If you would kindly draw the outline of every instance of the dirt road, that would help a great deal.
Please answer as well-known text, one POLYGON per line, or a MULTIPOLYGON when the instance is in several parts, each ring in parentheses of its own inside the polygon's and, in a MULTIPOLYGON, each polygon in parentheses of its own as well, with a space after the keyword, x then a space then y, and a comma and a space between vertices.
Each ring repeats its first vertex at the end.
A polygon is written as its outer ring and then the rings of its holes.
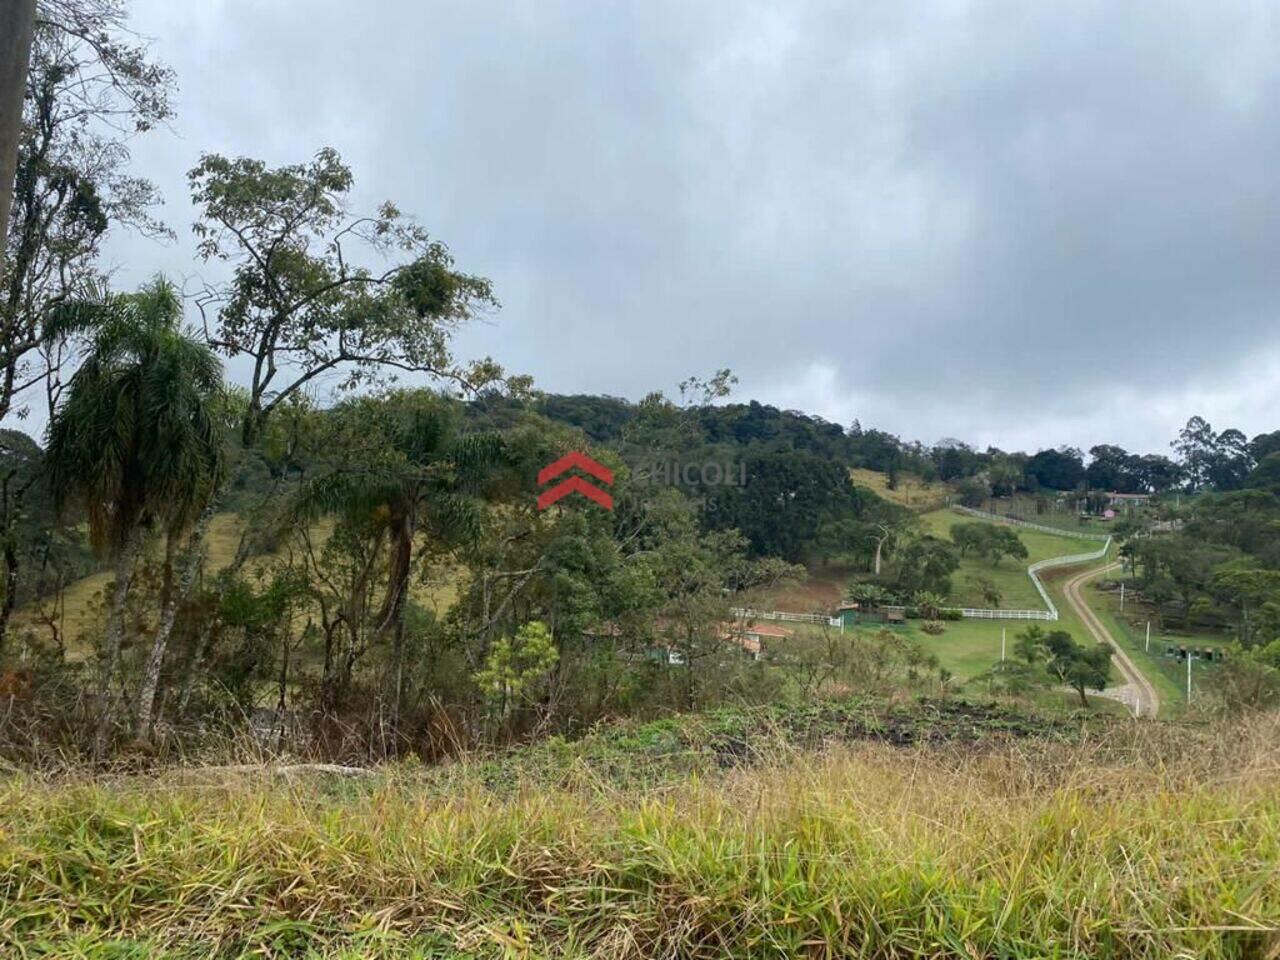
POLYGON ((1118 688, 1108 688, 1107 695, 1114 696, 1127 704, 1136 717, 1156 717, 1159 707, 1159 697, 1154 687, 1111 634, 1108 629, 1088 606, 1081 593, 1081 588, 1084 583, 1118 567, 1120 563, 1116 562, 1088 570, 1073 576, 1065 582, 1063 589, 1066 599, 1094 638, 1099 642, 1108 644, 1114 651, 1113 658, 1125 679, 1125 684, 1118 688))

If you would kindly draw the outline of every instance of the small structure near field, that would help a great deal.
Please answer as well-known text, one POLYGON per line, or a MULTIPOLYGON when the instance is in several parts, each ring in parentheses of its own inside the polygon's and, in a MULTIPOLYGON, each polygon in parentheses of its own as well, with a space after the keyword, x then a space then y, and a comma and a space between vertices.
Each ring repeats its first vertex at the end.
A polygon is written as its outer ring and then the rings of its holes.
POLYGON ((837 610, 837 617, 841 622, 841 626, 854 626, 860 624, 900 624, 905 623, 905 609, 899 606, 881 605, 872 606, 864 610, 859 603, 852 601, 844 601, 837 610))
POLYGON ((885 623, 886 613, 883 607, 870 607, 864 610, 860 604, 854 601, 844 601, 838 609, 837 616, 841 621, 843 626, 852 626, 862 623, 885 623))
POLYGON ((1111 492, 1107 494, 1109 507, 1130 510, 1136 507, 1144 507, 1150 505, 1152 498, 1150 494, 1144 493, 1127 493, 1111 492))
POLYGON ((770 624, 761 624, 747 625, 737 623, 726 625, 721 638, 738 646, 753 660, 759 661, 764 658, 767 641, 788 638, 794 634, 791 630, 770 624))

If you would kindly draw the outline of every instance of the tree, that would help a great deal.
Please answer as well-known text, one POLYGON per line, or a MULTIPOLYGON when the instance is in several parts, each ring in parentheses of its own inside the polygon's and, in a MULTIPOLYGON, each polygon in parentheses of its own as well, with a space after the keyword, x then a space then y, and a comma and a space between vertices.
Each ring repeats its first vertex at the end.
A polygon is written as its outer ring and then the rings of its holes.
POLYGON ((936 620, 939 616, 946 599, 944 595, 932 591, 922 590, 915 593, 912 598, 913 603, 917 606, 921 617, 931 620, 936 620))
POLYGON ((1120 492, 1139 492, 1140 480, 1138 473, 1139 458, 1130 454, 1122 448, 1114 445, 1102 444, 1089 449, 1090 462, 1085 471, 1085 481, 1090 489, 1120 492))
POLYGON ((208 289, 202 299, 210 343, 229 357, 244 356, 251 362, 249 393, 243 428, 246 443, 258 435, 271 411, 321 376, 342 373, 341 388, 350 389, 399 371, 423 374, 478 388, 500 377, 500 371, 490 360, 462 367, 451 356, 448 339, 458 326, 496 303, 488 280, 457 271, 447 247, 386 202, 368 217, 351 215, 348 200, 355 178, 334 149, 324 148, 308 163, 271 168, 257 160, 206 154, 189 174, 193 200, 201 212, 195 227, 202 259, 229 262, 234 272, 229 286, 208 289), (387 269, 375 269, 361 261, 397 261, 387 269))
POLYGON ((1001 453, 994 457, 987 471, 987 475, 994 496, 1012 496, 1017 489, 1023 482, 1025 474, 1025 464, 1019 461, 1016 457, 1001 453))
POLYGON ((335 435, 341 435, 340 456, 300 490, 295 510, 307 519, 324 512, 339 513, 369 529, 385 534, 389 550, 386 590, 376 617, 375 637, 393 640, 393 721, 398 720, 403 684, 403 642, 411 573, 431 551, 438 552, 479 536, 481 489, 500 460, 502 441, 493 433, 459 434, 458 412, 452 402, 428 391, 398 391, 386 396, 356 399, 341 406, 333 415, 335 435), (424 532, 428 542, 418 542, 424 532))
POLYGON ((1280 492, 1280 452, 1272 452, 1263 457, 1249 475, 1245 483, 1246 488, 1253 488, 1269 490, 1274 493, 1280 492))
POLYGON ((985 554, 992 562, 993 566, 998 566, 1003 557, 1007 556, 1024 560, 1028 557, 1028 550, 1014 529, 1002 526, 992 526, 988 535, 983 545, 985 554))
POLYGON ((998 609, 1003 599, 1003 595, 998 585, 988 577, 977 575, 970 575, 967 580, 970 589, 979 595, 988 607, 998 609))
POLYGON ((1250 647, 1259 637, 1264 644, 1280 637, 1280 571, 1259 568, 1251 560, 1236 560, 1222 564, 1213 571, 1208 587, 1211 594, 1234 609, 1237 615, 1238 633, 1241 644, 1250 647))
POLYGON ((1132 467, 1139 492, 1148 492, 1158 494, 1165 493, 1175 488, 1184 479, 1182 469, 1168 457, 1153 454, 1140 457, 1132 467))
POLYGON ((1190 624, 1196 600, 1207 593, 1215 567, 1231 558, 1235 551, 1221 545, 1205 542, 1184 534, 1142 538, 1133 542, 1135 563, 1141 568, 1141 580, 1144 590, 1148 590, 1156 583, 1167 580, 1181 601, 1184 624, 1190 624))
POLYGON ((1063 491, 1075 490, 1084 480, 1085 472, 1082 456, 1078 450, 1064 447, 1060 449, 1041 450, 1028 460, 1025 473, 1035 480, 1040 487, 1063 491))
POLYGON ((1249 454, 1254 463, 1260 463, 1271 454, 1280 452, 1280 430, 1256 435, 1249 443, 1249 454))
POLYGON ((483 667, 474 676, 474 680, 481 689, 495 714, 498 724, 505 724, 512 711, 523 702, 530 702, 530 693, 540 681, 544 681, 560 659, 549 628, 540 621, 532 621, 521 626, 512 637, 503 637, 491 646, 483 667))
POLYGON ((1086 647, 1077 643, 1067 631, 1055 630, 1047 635, 1043 643, 1048 653, 1045 669, 1061 682, 1073 688, 1080 697, 1082 706, 1089 707, 1085 689, 1103 690, 1109 682, 1112 650, 1107 644, 1097 644, 1092 647, 1086 647))
POLYGON ((1015 655, 1032 667, 1041 664, 1048 675, 1055 680, 1069 686, 1077 692, 1084 707, 1088 707, 1086 689, 1104 690, 1110 679, 1111 648, 1103 643, 1089 648, 1078 643, 1064 630, 1045 631, 1036 624, 1018 635, 1014 647, 1015 655))
POLYGON ((1210 481, 1215 490, 1223 491, 1239 490, 1255 465, 1250 453, 1250 445, 1245 435, 1237 429, 1230 428, 1217 435, 1210 470, 1210 481))
POLYGON ((1211 483, 1213 466, 1216 453, 1217 437, 1209 423, 1200 416, 1192 416, 1181 430, 1177 438, 1170 444, 1177 453, 1189 489, 1196 490, 1211 483))
POLYGON ((972 508, 978 508, 982 507, 990 493, 990 489, 985 482, 975 477, 969 477, 960 481, 957 487, 960 503, 964 506, 972 508))
POLYGON ((0 238, 6 235, 16 163, 22 108, 36 7, 35 0, 13 0, 0 9, 0 75, 0 238))
MULTIPOLYGON (((718 529, 736 529, 749 540, 754 555, 775 556, 794 562, 804 559, 807 551, 811 551, 823 526, 843 518, 860 519, 870 495, 854 487, 844 465, 809 453, 777 451, 750 455, 745 461, 745 483, 741 486, 724 485, 706 488, 707 522, 718 529)), ((890 524, 895 530, 898 524, 889 519, 890 524)))
MULTIPOLYGON (((223 439, 214 409, 222 388, 221 365, 207 347, 180 331, 181 303, 172 285, 158 279, 134 295, 112 297, 88 310, 76 309, 66 323, 95 323, 87 358, 73 377, 49 427, 46 457, 51 483, 61 503, 74 498, 84 503, 93 548, 115 561, 115 581, 104 631, 98 676, 100 707, 94 746, 99 755, 105 747, 120 659, 124 609, 136 562, 147 531, 158 530, 171 544, 187 530, 220 485, 224 468, 223 439)), ((149 662, 143 688, 155 691, 149 662)), ((149 703, 143 697, 139 708, 149 716, 149 703)))
MULTIPOLYGON (((95 265, 103 240, 112 224, 126 224, 148 235, 165 231, 148 213, 159 197, 150 182, 128 175, 128 140, 171 116, 172 71, 148 59, 147 50, 128 34, 120 0, 60 0, 42 7, 33 37, 16 174, 5 178, 4 187, 13 186, 13 204, 6 235, 3 285, 0 289, 0 420, 14 412, 15 399, 26 388, 56 375, 62 361, 63 342, 52 343, 45 326, 50 311, 64 300, 77 298, 103 280, 95 265)), ((50 408, 56 400, 57 383, 48 389, 50 408)))
POLYGON ((894 561, 896 586, 902 593, 913 594, 921 590, 927 590, 944 596, 950 593, 950 576, 959 567, 959 559, 949 543, 935 537, 926 535, 915 538, 899 551, 894 561))
POLYGON ((980 554, 986 552, 986 546, 993 528, 990 524, 979 522, 959 522, 952 525, 950 533, 951 539, 959 551, 961 556, 967 556, 971 553, 980 554))
POLYGON ((865 612, 885 603, 887 596, 883 587, 877 584, 868 582, 854 582, 848 587, 847 594, 849 599, 857 603, 860 609, 865 612))

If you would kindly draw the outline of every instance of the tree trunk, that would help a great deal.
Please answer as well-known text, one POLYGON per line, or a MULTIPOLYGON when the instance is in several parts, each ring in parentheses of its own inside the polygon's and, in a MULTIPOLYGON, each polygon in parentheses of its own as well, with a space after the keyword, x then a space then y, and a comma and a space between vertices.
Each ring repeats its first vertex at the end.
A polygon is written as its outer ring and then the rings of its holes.
POLYGON ((123 634, 126 602, 136 563, 143 541, 142 530, 136 529, 129 533, 116 558, 114 588, 106 625, 99 668, 98 712, 94 742, 94 754, 98 759, 105 755, 111 725, 114 701, 114 685, 118 674, 123 634))
POLYGON ((885 542, 885 538, 879 538, 876 543, 874 562, 874 573, 877 577, 881 574, 882 558, 882 549, 885 542))
POLYGON ((36 9, 36 0, 0 0, 0 263, 4 257, 4 241, 8 234, 8 223, 17 164, 21 122, 36 9))
POLYGON ((212 616, 208 616, 201 625, 194 650, 184 680, 176 712, 179 717, 185 715, 212 632, 212 616))
POLYGON ((138 696, 136 712, 136 728, 139 739, 149 739, 152 732, 153 712, 168 643, 175 625, 179 604, 188 594, 198 568, 206 523, 198 525, 191 535, 186 550, 180 560, 180 570, 176 583, 172 575, 173 537, 169 537, 166 546, 167 551, 164 595, 160 620, 144 670, 138 696))
POLYGON ((393 646, 393 672, 392 732, 397 741, 397 753, 398 747, 400 717, 403 691, 404 641, 405 628, 402 616, 395 626, 393 646))
POLYGON ((13 541, 11 537, 6 539, 4 550, 5 574, 5 593, 3 602, 0 606, 0 659, 2 659, 7 644, 8 628, 12 614, 16 606, 16 598, 19 575, 19 563, 13 541))

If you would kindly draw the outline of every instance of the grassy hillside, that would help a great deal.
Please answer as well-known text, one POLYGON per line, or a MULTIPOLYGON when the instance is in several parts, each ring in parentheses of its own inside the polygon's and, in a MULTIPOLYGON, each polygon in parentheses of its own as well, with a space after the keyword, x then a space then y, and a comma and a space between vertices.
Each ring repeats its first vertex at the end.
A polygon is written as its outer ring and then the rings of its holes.
POLYGON ((871 490, 882 498, 917 511, 935 510, 943 506, 951 490, 946 484, 937 482, 929 483, 914 475, 904 473, 899 476, 894 488, 890 490, 887 475, 876 471, 865 469, 852 469, 850 474, 854 484, 871 490))
MULTIPOLYGON (((99 628, 102 616, 101 603, 103 591, 113 580, 112 572, 104 570, 72 582, 65 588, 63 610, 54 611, 49 601, 18 610, 15 615, 15 627, 31 626, 42 616, 55 613, 70 652, 80 651, 84 645, 82 641, 99 628)), ((209 550, 208 571, 214 573, 223 569, 234 559, 243 526, 241 518, 236 513, 222 513, 215 516, 210 523, 208 538, 209 550)))
MULTIPOLYGON (((1086 552, 1101 546, 1087 541, 1018 528, 1017 534, 1027 548, 1029 556, 1025 561, 1006 558, 995 566, 986 558, 973 556, 963 557, 959 568, 952 578, 951 602, 960 606, 988 606, 970 583, 970 577, 984 577, 994 581, 1003 594, 1002 607, 1013 609, 1043 609, 1043 602, 1026 573, 1026 565, 1040 560, 1086 552)), ((949 540, 952 525, 975 521, 951 510, 944 509, 923 514, 920 519, 926 530, 941 538, 949 540)))
POLYGON ((1095 517, 1082 517, 1077 510, 1077 497, 1070 495, 1059 496, 1050 492, 1040 496, 1020 492, 1010 497, 989 498, 979 506, 986 511, 1047 526, 1073 531, 1107 534, 1111 523, 1095 517))
POLYGON ((1272 956, 1280 941, 1280 888, 1272 881, 1280 853, 1280 737, 1274 721, 1244 729, 1196 731, 1159 725, 1039 723, 1029 715, 950 701, 897 707, 860 703, 785 711, 736 712, 609 730, 575 745, 554 743, 498 760, 426 771, 408 765, 362 780, 244 778, 224 774, 72 784, 9 781, 0 808, 0 942, 8 955, 104 958, 753 957, 859 956, 869 958, 1235 958, 1272 956))
MULTIPOLYGON (((63 609, 55 610, 49 601, 18 610, 15 615, 15 627, 41 629, 36 625, 43 616, 55 615, 71 656, 83 654, 88 647, 90 636, 101 626, 103 593, 113 580, 112 573, 104 570, 72 582, 65 588, 63 609)), ((240 515, 229 512, 216 515, 211 522, 208 537, 207 573, 214 574, 226 568, 233 560, 238 549, 244 521, 240 515)), ((416 601, 441 616, 456 600, 460 571, 452 569, 432 569, 425 583, 415 578, 411 585, 411 594, 416 601)), ((332 529, 332 520, 321 520, 312 528, 317 541, 321 543, 332 529)), ((272 557, 283 555, 283 548, 279 553, 251 558, 248 570, 262 569, 272 557)))

